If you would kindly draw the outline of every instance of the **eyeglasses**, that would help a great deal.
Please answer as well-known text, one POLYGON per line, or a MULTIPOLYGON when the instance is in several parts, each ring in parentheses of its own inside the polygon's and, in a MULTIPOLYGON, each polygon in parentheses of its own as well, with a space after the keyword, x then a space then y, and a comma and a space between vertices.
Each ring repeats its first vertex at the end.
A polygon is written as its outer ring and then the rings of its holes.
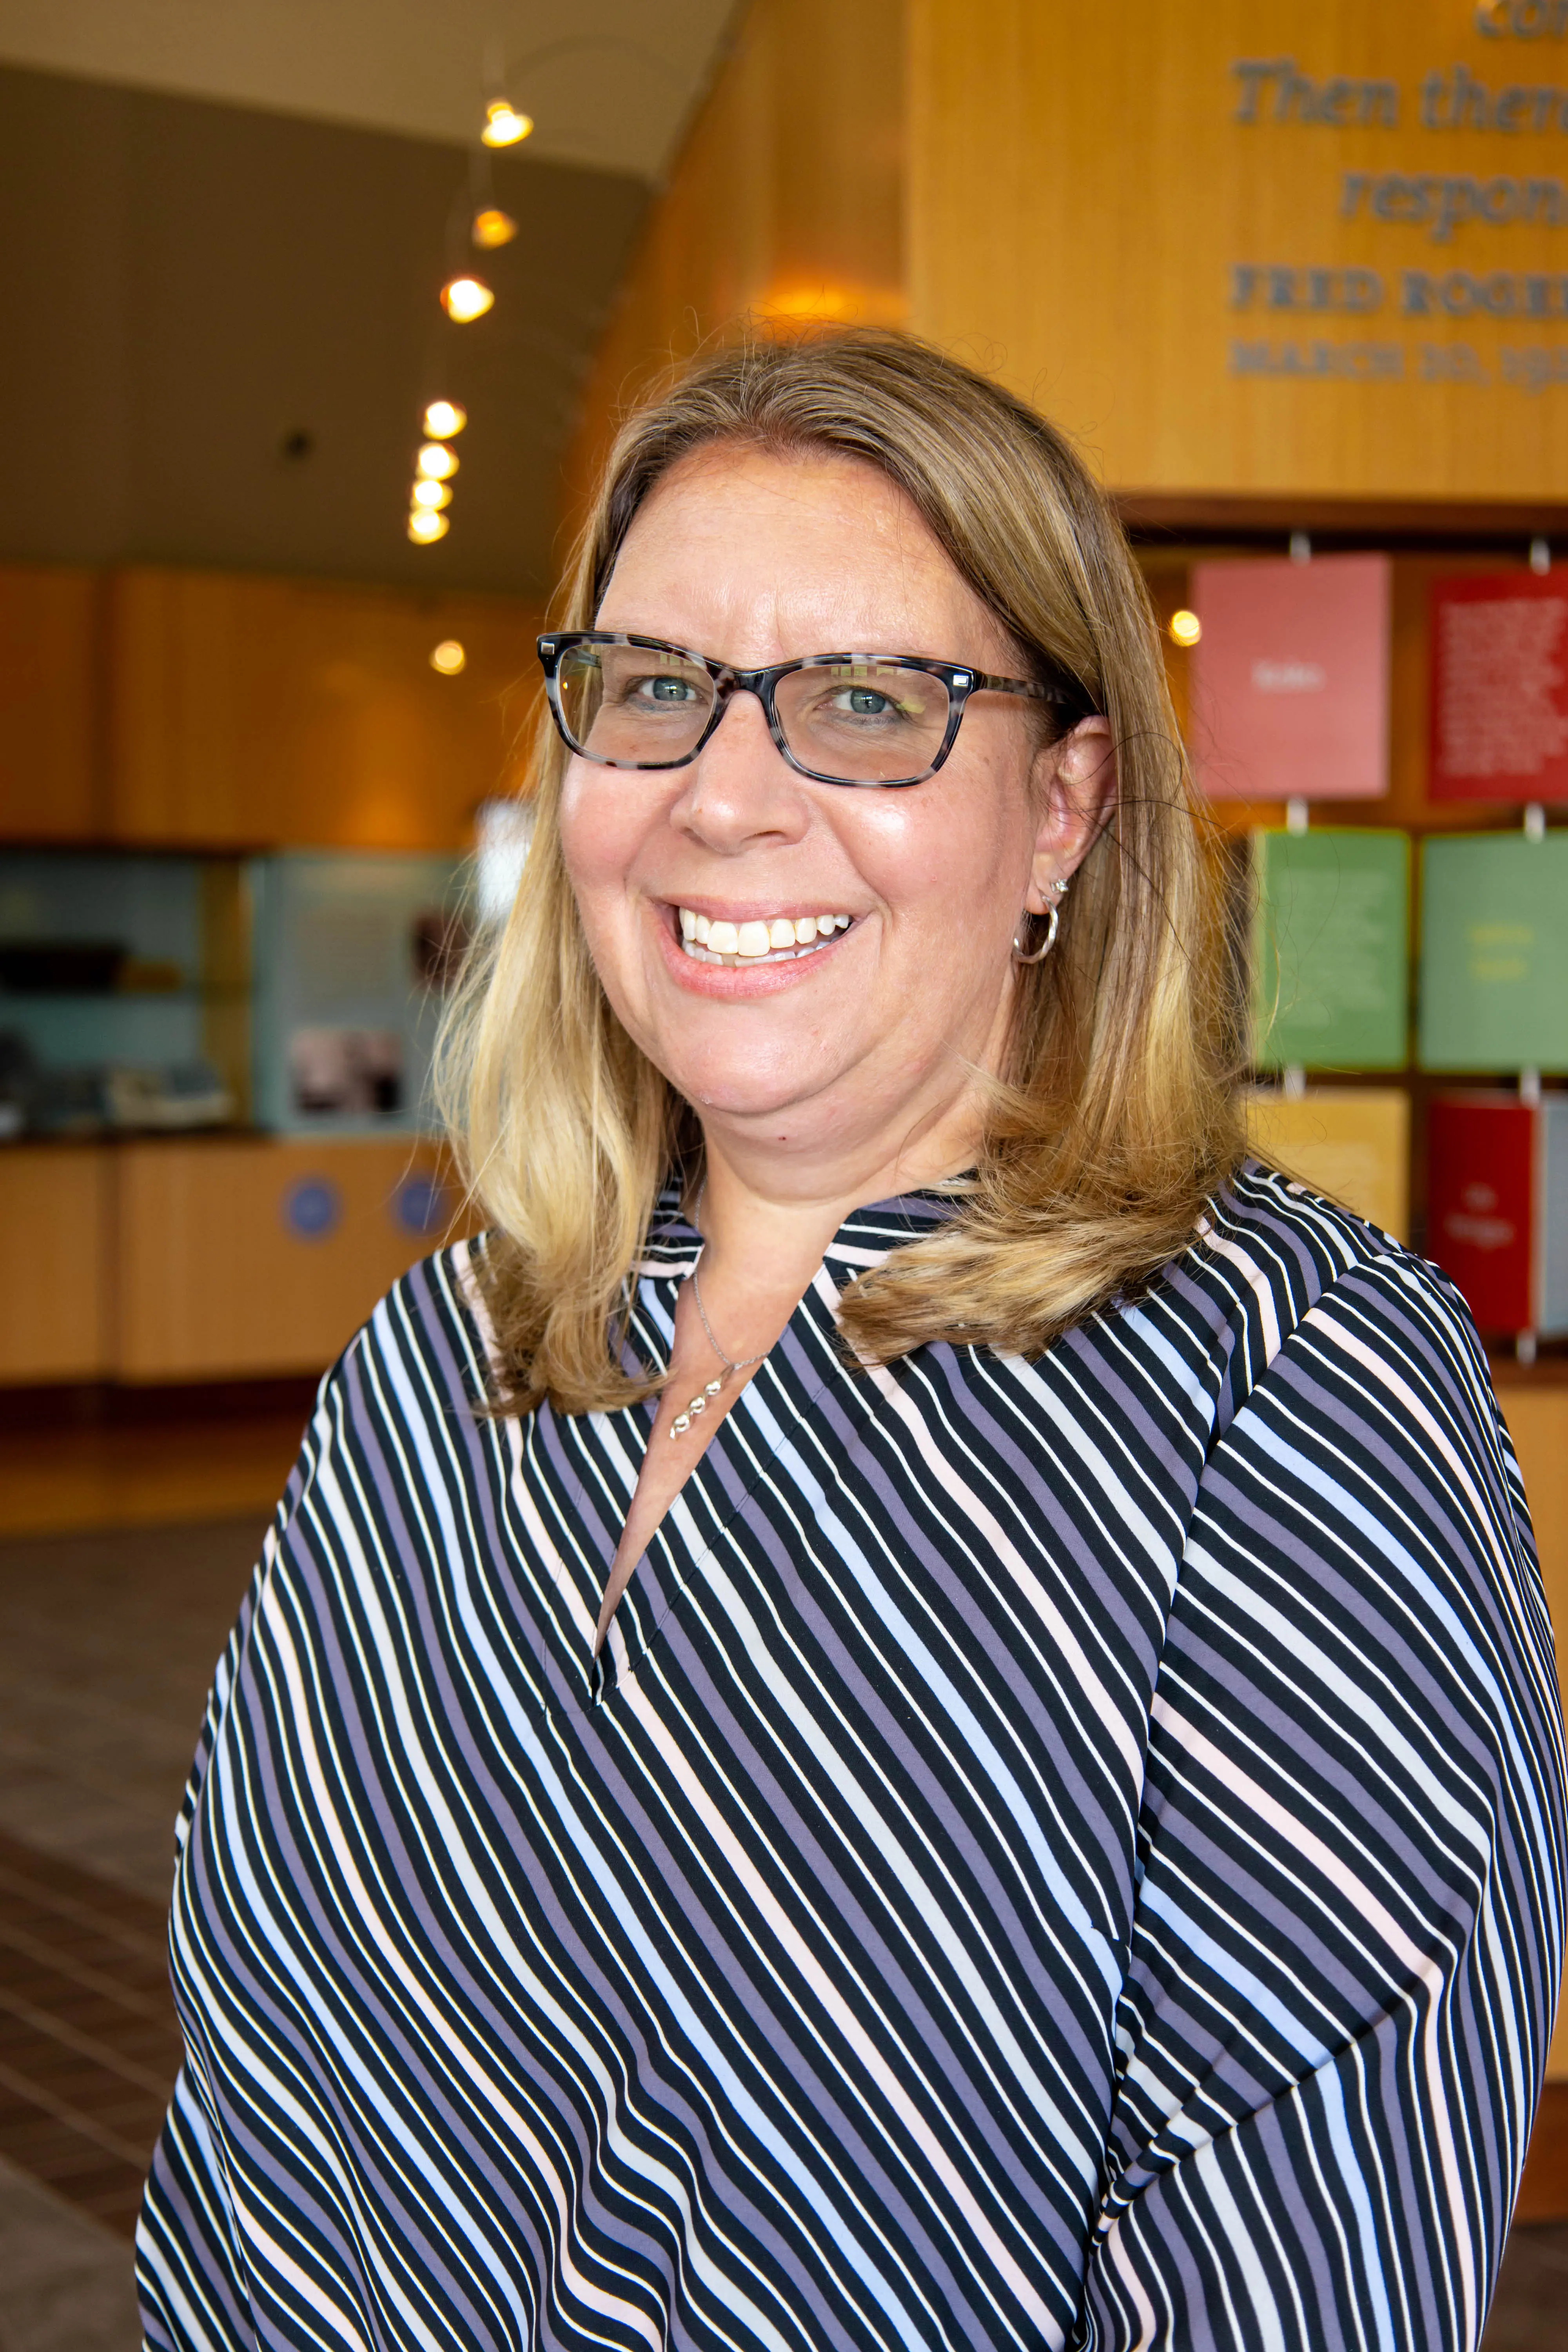
POLYGON ((994 691, 1041 700, 1081 718, 1091 709, 1081 690, 996 677, 959 665, 912 656, 818 655, 747 671, 656 639, 598 630, 542 635, 537 641, 552 712, 559 732, 574 753, 600 765, 634 770, 668 770, 689 763, 710 740, 735 693, 757 696, 776 748, 793 769, 811 780, 834 784, 901 788, 931 778, 948 759, 972 694, 994 691))

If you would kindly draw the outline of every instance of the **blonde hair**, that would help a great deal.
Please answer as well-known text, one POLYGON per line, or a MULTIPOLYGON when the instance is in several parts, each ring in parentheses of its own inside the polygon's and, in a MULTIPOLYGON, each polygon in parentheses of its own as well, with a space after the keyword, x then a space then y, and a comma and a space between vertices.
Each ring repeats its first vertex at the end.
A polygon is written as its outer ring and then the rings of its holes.
MULTIPOLYGON (((628 416, 615 444, 564 583, 559 626, 591 626, 620 545, 653 484, 692 450, 728 442, 780 453, 837 452, 874 464, 907 495, 966 582, 1008 632, 1034 675, 1076 682, 1110 725, 1120 779, 1115 812, 1076 875, 1054 953, 1019 974, 1009 1068, 985 1090, 984 1139, 951 1221, 859 1279, 842 1299, 841 1328, 858 1354, 880 1362, 941 1339, 1033 1354, 1099 1306, 1143 1287, 1194 1237, 1206 1200, 1240 1158, 1229 1055, 1221 891, 1166 691, 1156 624, 1116 516, 1072 447, 1047 421, 999 386, 912 337, 884 331, 835 331, 746 340, 705 359, 628 416)), ((523 1411, 545 1397, 564 1412, 621 1406, 660 1385, 618 1361, 630 1293, 660 1186, 695 1141, 691 1114, 617 1022, 591 962, 562 856, 557 813, 567 754, 541 710, 529 787, 537 811, 532 846, 509 923, 469 971, 447 1020, 440 1085, 449 1127, 493 1233, 479 1270, 499 1351, 500 1402, 523 1411)))

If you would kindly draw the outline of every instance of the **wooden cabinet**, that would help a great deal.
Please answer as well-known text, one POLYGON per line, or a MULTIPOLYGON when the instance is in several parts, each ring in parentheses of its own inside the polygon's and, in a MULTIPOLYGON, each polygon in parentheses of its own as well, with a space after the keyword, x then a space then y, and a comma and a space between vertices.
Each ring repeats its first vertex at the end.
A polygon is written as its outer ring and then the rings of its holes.
POLYGON ((101 593, 99 579, 87 571, 38 565, 0 565, 0 836, 18 840, 69 841, 91 836, 100 823, 98 625, 101 593))
POLYGON ((437 1150, 406 1138, 326 1142, 216 1138, 130 1143, 118 1148, 114 1213, 119 1378, 137 1383, 321 1371, 331 1362, 397 1276, 444 1242, 458 1194, 441 1181, 437 1150))
POLYGON ((0 1384, 36 1384, 100 1378, 110 1369, 112 1347, 112 1280, 110 1248, 111 1181, 109 1155, 88 1146, 35 1146, 22 1143, 0 1151, 0 1384))
POLYGON ((468 846, 476 803, 505 786, 510 748, 536 698, 538 612, 518 601, 159 569, 127 569, 110 581, 108 610, 110 833, 126 842, 223 846, 317 845, 391 848, 468 846), (463 647, 464 667, 452 676, 432 667, 432 650, 450 641, 463 647))

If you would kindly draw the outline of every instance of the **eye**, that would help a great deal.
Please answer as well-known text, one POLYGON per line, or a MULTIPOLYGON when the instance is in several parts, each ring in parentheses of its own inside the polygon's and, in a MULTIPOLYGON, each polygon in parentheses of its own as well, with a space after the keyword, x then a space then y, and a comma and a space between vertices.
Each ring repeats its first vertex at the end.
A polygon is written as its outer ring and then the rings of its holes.
POLYGON ((909 704, 892 694, 864 684, 841 688, 824 700, 824 716, 875 721, 905 719, 914 715, 909 704))
POLYGON ((628 671, 611 680, 612 696, 618 706, 647 709, 684 710, 701 698, 700 686, 692 678, 666 671, 649 672, 628 671))

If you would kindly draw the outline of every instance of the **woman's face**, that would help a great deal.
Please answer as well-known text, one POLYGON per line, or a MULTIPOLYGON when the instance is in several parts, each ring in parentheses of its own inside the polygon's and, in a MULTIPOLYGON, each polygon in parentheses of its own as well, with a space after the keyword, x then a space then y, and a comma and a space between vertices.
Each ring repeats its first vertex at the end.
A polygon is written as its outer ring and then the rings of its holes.
MULTIPOLYGON (((1088 845, 1108 765, 1101 721, 1044 754, 1020 698, 984 693, 972 699, 951 756, 933 778, 903 790, 816 783, 793 772, 774 746, 755 697, 735 696, 704 751, 685 769, 635 773, 571 761, 561 809, 563 850, 589 946, 607 996, 629 1034, 704 1119, 773 1149, 897 1158, 951 1113, 969 1084, 965 1065, 997 1068, 1005 1046, 1015 934, 1088 845), (691 955, 682 941, 693 923, 816 925, 819 943, 805 955, 734 964, 691 955)), ((689 457, 663 478, 633 521, 597 619, 601 628, 651 635, 746 668, 825 652, 921 654, 1013 677, 1018 656, 905 498, 876 467, 849 458, 721 449, 689 457)))

